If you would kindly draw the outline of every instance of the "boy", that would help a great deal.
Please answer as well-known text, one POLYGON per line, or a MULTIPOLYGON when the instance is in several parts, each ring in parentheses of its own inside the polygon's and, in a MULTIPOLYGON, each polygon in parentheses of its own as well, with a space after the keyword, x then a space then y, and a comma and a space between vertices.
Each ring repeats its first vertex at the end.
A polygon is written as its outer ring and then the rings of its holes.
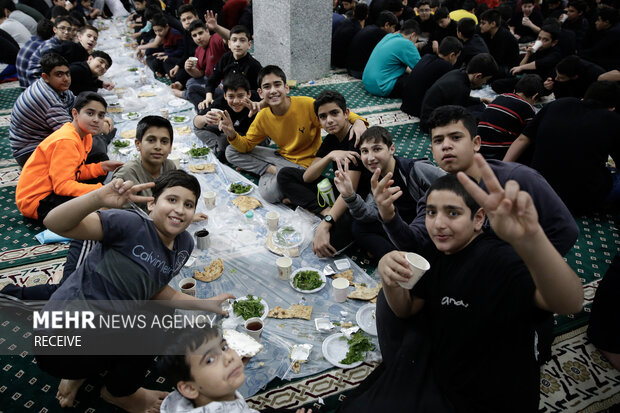
POLYGON ((486 98, 478 98, 470 97, 471 89, 481 88, 497 71, 497 64, 491 55, 487 53, 483 53, 473 57, 467 66, 466 71, 456 69, 447 73, 437 80, 425 93, 421 108, 420 117, 420 126, 423 131, 428 131, 428 118, 435 108, 447 105, 457 105, 470 108, 475 111, 481 111, 481 103, 490 103, 492 99, 486 98))
MULTIPOLYGON (((174 383, 175 391, 169 394, 163 402, 160 412, 165 413, 193 412, 198 413, 218 412, 225 413, 257 413, 255 409, 250 409, 243 397, 237 390, 245 382, 244 363, 236 352, 229 347, 218 330, 214 328, 205 328, 198 331, 187 329, 181 332, 167 351, 166 355, 160 356, 158 366, 164 376, 174 383)), ((295 411, 301 413, 306 410, 302 408, 295 411)))
POLYGON ((506 76, 511 68, 515 66, 519 63, 519 45, 517 40, 513 35, 502 23, 501 13, 497 10, 487 10, 480 15, 480 33, 488 48, 491 55, 495 58, 499 68, 499 76, 506 76))
MULTIPOLYGON (((372 126, 361 136, 359 148, 361 155, 361 160, 366 171, 362 185, 368 185, 370 173, 376 179, 382 178, 388 174, 393 175, 395 185, 403 189, 402 195, 396 200, 394 206, 406 222, 412 221, 416 216, 416 207, 419 199, 423 197, 430 184, 445 173, 425 159, 409 159, 394 155, 395 149, 390 131, 380 126, 372 126)), ((352 229, 353 237, 361 248, 374 258, 378 259, 388 252, 397 249, 390 240, 382 226, 374 199, 370 196, 364 203, 364 194, 357 194, 350 178, 349 165, 342 166, 339 162, 336 173, 335 183, 351 214, 354 219, 352 229)))
POLYGON ((228 145, 228 141, 225 133, 219 129, 219 125, 221 118, 221 111, 227 111, 230 116, 236 131, 241 135, 245 135, 256 115, 250 115, 251 101, 250 103, 251 93, 250 83, 246 77, 237 73, 231 73, 224 78, 223 84, 224 96, 216 98, 211 104, 208 112, 204 115, 197 115, 193 120, 195 134, 204 144, 213 150, 217 157, 222 160, 225 159, 225 150, 228 145))
POLYGON ((258 89, 257 79, 259 71, 262 69, 262 65, 252 56, 248 52, 252 45, 251 34, 244 26, 236 25, 230 31, 230 37, 228 41, 229 52, 224 53, 213 69, 213 73, 208 77, 205 88, 206 92, 206 97, 203 104, 200 108, 209 106, 217 94, 217 90, 222 79, 227 75, 231 73, 238 73, 245 76, 249 80, 251 89, 254 90, 258 89))
POLYGON ((96 19, 97 17, 101 15, 101 10, 93 7, 91 3, 91 0, 80 0, 80 5, 84 16, 88 21, 96 19))
POLYGON ((563 29, 572 31, 575 33, 577 50, 581 50, 585 39, 586 33, 588 32, 589 26, 588 22, 584 15, 587 9, 587 3, 583 0, 570 0, 566 9, 566 19, 562 24, 563 29))
POLYGON ((541 12, 535 7, 535 0, 522 0, 521 5, 521 10, 515 13, 510 21, 510 28, 519 43, 527 43, 535 40, 543 24, 543 20, 541 12))
POLYGON ((541 226, 531 197, 512 180, 502 187, 492 171, 480 155, 475 156, 489 193, 483 190, 465 174, 450 175, 437 179, 428 191, 425 224, 432 242, 422 253, 431 266, 411 291, 401 287, 413 274, 403 251, 393 251, 382 258, 378 268, 391 315, 408 324, 401 340, 391 345, 395 352, 384 373, 361 398, 350 403, 344 411, 401 411, 405 409, 443 412, 472 411, 533 412, 537 410, 540 396, 540 374, 536 353, 535 312, 572 314, 581 310, 584 295, 580 280, 547 238, 541 226), (490 220, 493 235, 482 230, 485 216, 490 220), (518 371, 501 369, 507 363, 519 365, 518 371))
MULTIPOLYGON (((330 257, 351 243, 351 218, 343 198, 334 190, 336 198, 332 207, 325 203, 320 204, 317 198, 317 184, 323 180, 322 174, 331 164, 336 171, 338 163, 352 164, 348 171, 348 175, 353 191, 356 190, 364 169, 359 161, 359 153, 350 139, 351 125, 348 120, 349 114, 345 99, 339 92, 327 90, 320 93, 314 102, 314 109, 322 128, 328 133, 317 152, 309 167, 305 170, 297 168, 285 167, 278 172, 277 181, 284 197, 290 201, 291 206, 300 206, 322 217, 322 221, 317 227, 313 242, 313 251, 319 258, 330 257)), ((361 179, 365 186, 365 190, 360 191, 364 197, 368 192, 369 175, 361 179)))
POLYGON ((349 46, 346 61, 346 65, 349 75, 361 80, 364 69, 372 52, 376 46, 386 34, 394 33, 398 24, 398 18, 391 12, 384 9, 379 15, 374 24, 367 25, 354 35, 349 46))
POLYGON ((597 64, 608 71, 620 68, 620 15, 617 8, 604 5, 598 8, 598 16, 595 25, 596 31, 588 42, 584 46, 583 50, 578 54, 585 59, 597 64))
POLYGON ((595 64, 581 58, 575 55, 571 55, 564 58, 555 66, 555 78, 548 77, 544 83, 545 88, 553 92, 556 99, 564 97, 570 97, 583 98, 586 91, 591 84, 598 80, 604 80, 600 77, 606 72, 603 68, 595 64))
MULTIPOLYGON (((259 192, 267 202, 278 203, 283 197, 276 180, 277 171, 284 167, 308 168, 321 144, 320 125, 313 108, 314 99, 307 97, 287 97, 289 90, 284 72, 278 66, 268 65, 259 72, 258 81, 259 86, 258 93, 267 107, 259 112, 249 128, 246 135, 242 136, 235 131, 230 114, 224 112, 221 127, 226 134, 230 144, 226 149, 226 158, 231 164, 260 176, 259 185, 259 192), (255 147, 267 138, 268 137, 280 148, 255 147)), ((366 127, 364 121, 357 115, 350 113, 349 122, 354 124, 353 131, 358 138, 366 127)))
MULTIPOLYGON (((178 274, 192 252, 194 243, 190 234, 186 231, 194 214, 197 200, 200 196, 200 186, 196 178, 178 169, 162 175, 153 183, 137 185, 117 179, 97 190, 72 200, 51 211, 43 223, 55 232, 74 239, 87 239, 100 241, 86 259, 52 296, 43 310, 63 308, 69 302, 79 303, 88 300, 122 300, 129 302, 152 300, 174 300, 176 305, 182 304, 182 308, 201 310, 222 314, 221 301, 232 296, 225 293, 210 300, 203 300, 188 296, 168 286, 168 282, 178 274), (129 201, 148 202, 149 219, 134 211, 116 210, 129 201), (153 186, 153 198, 134 195, 139 191, 153 186), (143 254, 129 253, 137 248, 153 256, 153 261, 142 258, 143 254), (131 278, 127 278, 127 268, 131 268, 131 278)), ((152 356, 144 355, 131 356, 37 355, 37 362, 40 368, 57 377, 62 377, 58 395, 62 407, 71 406, 79 388, 86 378, 96 375, 107 369, 101 394, 106 401, 127 411, 145 411, 160 404, 166 393, 140 388, 146 370, 152 361, 152 356)))
POLYGON ((457 36, 463 43, 463 48, 455 67, 458 68, 466 67, 473 57, 482 53, 490 53, 484 41, 476 32, 476 24, 473 19, 467 18, 462 18, 457 24, 457 36))
POLYGON ((62 16, 55 19, 53 28, 54 36, 46 41, 32 54, 28 64, 27 73, 28 78, 27 79, 28 85, 40 78, 42 73, 41 62, 41 58, 43 54, 49 51, 53 48, 60 45, 64 42, 71 41, 73 38, 71 18, 67 16, 62 16))
POLYGON ((159 78, 169 74, 170 69, 177 65, 182 54, 183 48, 182 36, 177 30, 169 26, 167 19, 163 14, 158 14, 151 19, 152 29, 156 37, 150 44, 138 46, 138 51, 147 50, 146 63, 159 78))
POLYGON ((112 58, 106 53, 102 51, 93 51, 85 62, 75 62, 70 65, 71 76, 72 80, 70 89, 76 96, 84 91, 89 91, 96 92, 100 87, 111 91, 114 87, 114 83, 100 80, 100 77, 105 74, 112 64, 112 58))
POLYGON ((19 51, 17 55, 16 66, 20 87, 26 88, 29 84, 27 70, 29 61, 33 53, 40 48, 43 43, 54 35, 53 30, 53 23, 46 19, 41 19, 37 25, 37 35, 32 37, 19 51))
POLYGON ((560 32, 556 27, 549 25, 545 25, 539 31, 537 40, 543 43, 538 50, 534 50, 533 45, 528 47, 524 56, 519 66, 514 67, 509 71, 513 76, 519 73, 525 72, 538 74, 542 79, 546 79, 554 74, 553 70, 562 57, 560 49, 557 46, 560 32))
POLYGON ((543 82, 539 76, 531 74, 523 77, 519 80, 515 87, 514 93, 508 93, 500 95, 491 102, 480 115, 477 132, 481 139, 480 153, 487 159, 493 159, 502 160, 511 143, 518 137, 535 115, 535 111, 533 106, 543 91, 543 82))
POLYGON ((86 61, 91 53, 93 52, 98 40, 98 31, 94 26, 86 25, 79 28, 77 36, 78 42, 65 42, 53 48, 54 51, 60 54, 67 59, 70 63, 86 61))
POLYGON ((366 90, 371 94, 384 97, 398 98, 402 97, 403 90, 403 84, 407 76, 420 60, 420 55, 415 45, 420 32, 420 28, 417 22, 412 19, 405 22, 398 33, 387 34, 376 46, 369 57, 368 62, 363 72, 362 81, 366 90))
POLYGON ((73 121, 65 124, 39 144, 24 166, 16 188, 16 203, 21 213, 27 217, 42 221, 53 208, 73 198, 87 193, 101 187, 101 183, 86 183, 86 181, 103 176, 121 166, 122 162, 107 160, 100 162, 87 164, 86 159, 92 147, 92 135, 99 133, 104 123, 107 104, 103 98, 94 92, 85 92, 78 96, 72 111, 73 121))

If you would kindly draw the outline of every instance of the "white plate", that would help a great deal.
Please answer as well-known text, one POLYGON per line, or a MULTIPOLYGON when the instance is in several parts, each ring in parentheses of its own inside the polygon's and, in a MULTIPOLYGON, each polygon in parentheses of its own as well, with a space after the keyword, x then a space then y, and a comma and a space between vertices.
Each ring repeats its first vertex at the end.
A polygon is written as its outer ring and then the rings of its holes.
POLYGON ((183 99, 176 98, 178 99, 173 99, 168 102, 168 105, 172 107, 178 108, 179 107, 185 106, 192 103, 183 99))
POLYGON ((234 193, 230 191, 230 184, 227 190, 229 193, 235 196, 247 195, 255 188, 250 184, 248 184, 244 182, 239 181, 233 183, 239 184, 246 185, 244 186, 249 186, 249 190, 243 193, 234 193))
POLYGON ((273 235, 272 239, 275 246, 286 249, 291 248, 297 247, 303 243, 303 234, 294 228, 290 226, 283 226, 276 231, 273 235))
POLYGON ((289 282, 290 286, 295 290, 302 293, 315 293, 319 291, 325 287, 326 283, 326 278, 324 274, 319 270, 314 268, 308 267, 303 267, 294 271, 291 275, 289 282), (303 290, 298 288, 294 286, 293 281, 297 273, 301 272, 303 271, 316 271, 319 275, 323 283, 321 286, 312 290, 303 290))
POLYGON ((339 362, 344 359, 349 349, 347 341, 343 333, 338 333, 329 336, 322 342, 322 352, 325 359, 335 366, 341 368, 348 369, 356 367, 362 364, 362 360, 351 364, 343 364, 339 362))
POLYGON ((141 118, 141 114, 138 112, 131 112, 129 113, 123 113, 121 116, 122 119, 127 120, 133 120, 141 118))
POLYGON ((376 317, 372 316, 376 314, 376 304, 370 303, 363 306, 357 311, 356 316, 356 321, 362 330, 370 335, 377 336, 376 317))
MULTIPOLYGON (((269 311, 269 309, 268 305, 265 300, 262 297, 260 303, 264 305, 263 313, 260 318, 263 320, 265 320, 269 311)), ((247 295, 246 295, 236 299, 235 301, 244 301, 248 300, 247 295)), ((241 318, 239 319, 244 319, 236 314, 235 314, 231 306, 231 311, 235 316, 241 318)), ((253 298, 257 298, 257 296, 253 295, 252 296, 253 298)))

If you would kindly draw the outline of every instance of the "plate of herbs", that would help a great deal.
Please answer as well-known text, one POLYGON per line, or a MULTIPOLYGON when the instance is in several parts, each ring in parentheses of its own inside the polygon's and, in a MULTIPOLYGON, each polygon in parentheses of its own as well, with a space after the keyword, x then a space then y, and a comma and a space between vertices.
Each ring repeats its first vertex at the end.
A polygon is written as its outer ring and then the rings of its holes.
POLYGON ((242 317, 245 320, 255 317, 260 317, 263 321, 268 314, 269 308, 265 300, 260 297, 249 294, 246 296, 237 298, 232 304, 232 310, 236 316, 242 317))
POLYGON ((322 352, 325 359, 335 366, 341 368, 347 369, 357 367, 364 361, 366 352, 374 350, 374 346, 367 335, 360 330, 350 335, 352 336, 349 340, 343 333, 339 333, 331 335, 324 340, 322 346, 322 352))
POLYGON ((235 195, 246 195, 252 191, 253 187, 251 184, 246 184, 242 182, 238 181, 240 182, 235 182, 231 183, 228 189, 229 192, 235 195))
POLYGON ((324 274, 318 270, 310 267, 302 267, 292 273, 290 279, 290 284, 292 288, 299 292, 306 293, 314 293, 319 291, 325 287, 326 283, 326 278, 324 274))
POLYGON ((297 247, 302 244, 303 240, 303 234, 292 226, 283 226, 273 233, 272 240, 275 246, 285 249, 297 247))

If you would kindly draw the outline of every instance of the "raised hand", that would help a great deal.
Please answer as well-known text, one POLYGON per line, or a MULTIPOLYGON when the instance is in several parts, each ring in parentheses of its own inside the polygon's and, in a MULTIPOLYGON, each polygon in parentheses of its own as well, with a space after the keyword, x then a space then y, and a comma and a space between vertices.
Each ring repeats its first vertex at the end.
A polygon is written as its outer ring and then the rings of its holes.
POLYGON ((349 175, 349 166, 348 162, 344 162, 344 170, 341 161, 336 159, 337 169, 335 173, 334 183, 342 197, 347 198, 355 193, 352 182, 349 175))
POLYGON ((338 162, 338 161, 346 163, 351 162, 355 165, 357 165, 357 162, 360 156, 357 152, 353 151, 337 150, 330 152, 329 156, 333 162, 338 162))
POLYGON ((476 154, 474 160, 482 174, 482 179, 488 189, 488 193, 481 188, 466 175, 462 171, 457 174, 459 181, 485 211, 495 234, 504 240, 512 244, 523 241, 537 234, 542 229, 538 221, 538 214, 531 197, 527 192, 521 191, 518 183, 512 180, 507 182, 503 189, 491 168, 480 154, 476 154))
POLYGON ((215 31, 215 29, 218 25, 217 20, 218 14, 213 12, 212 10, 206 10, 204 17, 207 28, 211 31, 215 31))
POLYGON ((236 136, 236 131, 235 131, 233 123, 228 111, 224 111, 224 112, 219 124, 219 129, 225 133, 229 139, 231 139, 236 136))
POLYGON ((145 189, 151 188, 154 186, 154 182, 134 185, 132 181, 123 181, 123 179, 117 178, 96 191, 100 203, 99 207, 114 208, 121 208, 129 200, 130 200, 136 203, 146 203, 153 200, 153 197, 136 195, 141 191, 145 189))
POLYGON ((371 187, 381 218, 385 222, 389 222, 395 217, 395 210, 394 203, 402 194, 401 188, 397 186, 393 187, 391 185, 395 182, 392 179, 392 173, 387 173, 383 179, 379 180, 381 172, 380 168, 377 168, 371 178, 371 187))
POLYGON ((243 103, 249 110, 248 118, 250 118, 257 114, 262 108, 261 103, 262 102, 257 102, 253 101, 248 97, 246 97, 243 103))
POLYGON ((413 274, 405 257, 406 252, 400 251, 392 251, 382 257, 378 264, 378 269, 383 285, 390 287, 400 287, 399 282, 406 283, 413 274))
POLYGON ((349 140, 354 139, 355 139, 354 147, 358 147, 361 136, 366 130, 367 128, 366 124, 360 119, 358 119, 353 123, 351 132, 352 132, 350 137, 349 140))

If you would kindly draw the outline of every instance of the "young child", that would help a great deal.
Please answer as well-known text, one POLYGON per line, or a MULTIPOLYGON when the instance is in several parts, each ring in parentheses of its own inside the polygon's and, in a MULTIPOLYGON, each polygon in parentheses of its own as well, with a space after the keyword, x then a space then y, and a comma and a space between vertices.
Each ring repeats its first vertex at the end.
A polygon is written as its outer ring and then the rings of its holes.
MULTIPOLYGON (((174 338, 174 343, 168 350, 166 355, 160 356, 158 366, 161 371, 175 386, 175 390, 166 397, 161 406, 161 413, 258 413, 249 407, 242 396, 237 390, 245 382, 244 364, 236 352, 229 347, 218 330, 214 328, 204 328, 197 332, 190 329, 181 332, 179 336, 174 338)), ((296 409, 296 413, 303 413, 305 409, 296 409)))
POLYGON ((81 12, 82 12, 84 16, 88 21, 96 19, 97 17, 101 15, 101 10, 96 8, 92 6, 91 1, 92 0, 80 0, 81 12))
MULTIPOLYGON (((268 65, 261 70, 258 77, 259 94, 267 108, 260 110, 244 137, 236 132, 230 115, 225 110, 221 125, 222 130, 226 133, 230 145, 226 149, 226 158, 231 164, 260 176, 259 189, 261 196, 268 202, 275 203, 281 201, 283 197, 277 183, 276 175, 279 169, 286 167, 308 168, 321 144, 320 125, 313 106, 314 99, 307 97, 287 97, 289 90, 284 72, 278 66, 268 65), (280 148, 256 147, 268 137, 280 148)), ((360 136, 366 126, 362 119, 351 112, 348 117, 356 136, 360 136)))
MULTIPOLYGON (((169 300, 185 309, 201 310, 222 314, 220 303, 232 295, 225 294, 205 300, 189 296, 173 289, 167 283, 178 274, 192 252, 194 244, 192 237, 186 230, 190 224, 200 195, 200 186, 196 178, 183 171, 176 170, 162 174, 155 182, 137 185, 117 178, 105 186, 55 208, 46 218, 44 224, 54 232, 73 239, 91 239, 99 242, 86 259, 52 296, 44 308, 57 310, 69 305, 77 305, 85 300, 123 300, 135 303, 146 300, 169 300), (136 202, 148 202, 149 219, 134 211, 117 210, 130 200, 136 202), (153 198, 137 196, 137 191, 153 187, 153 198), (138 247, 144 254, 128 253, 138 247), (131 267, 131 280, 127 278, 127 269, 131 267), (152 260, 142 258, 147 251, 152 260)), ((152 356, 144 355, 127 356, 55 355, 37 355, 37 363, 41 369, 56 377, 62 378, 58 394, 61 406, 68 407, 72 405, 79 388, 87 378, 108 370, 101 393, 106 401, 128 411, 145 411, 158 405, 166 394, 141 388, 145 371, 152 361, 152 356)))
POLYGON ((158 14, 151 19, 152 29, 156 36, 154 40, 146 45, 138 46, 138 51, 147 50, 146 63, 159 78, 169 74, 170 70, 178 63, 183 51, 182 35, 175 29, 169 26, 167 19, 163 14, 158 14))
POLYGON ((87 164, 86 159, 92 147, 92 135, 99 133, 104 123, 107 105, 106 101, 99 95, 93 92, 84 92, 77 97, 72 111, 73 121, 65 124, 39 144, 24 166, 16 188, 16 202, 20 211, 24 216, 42 221, 53 208, 73 198, 87 193, 101 187, 103 183, 86 183, 86 181, 103 176, 121 166, 122 162, 109 160, 87 164))
POLYGON ((53 48, 52 50, 58 53, 67 59, 69 63, 80 62, 86 61, 94 49, 97 44, 98 38, 98 30, 94 27, 90 25, 83 25, 78 31, 77 36, 78 42, 67 41, 53 48))
MULTIPOLYGON (((351 217, 341 196, 335 191, 335 203, 330 206, 317 198, 317 184, 325 178, 321 174, 331 165, 335 171, 338 163, 349 165, 348 173, 353 191, 357 190, 361 175, 365 170, 359 161, 360 156, 354 141, 350 140, 351 125, 349 121, 349 111, 344 97, 336 91, 327 90, 320 93, 314 102, 314 109, 322 128, 328 133, 317 152, 316 156, 306 170, 295 168, 285 167, 278 172, 277 181, 285 198, 289 199, 291 206, 300 206, 321 216, 323 220, 317 228, 313 242, 313 251, 319 258, 332 256, 337 252, 352 242, 351 227, 351 217)), ((368 193, 369 188, 368 184, 370 175, 361 180, 366 188, 360 191, 363 197, 368 193)))
POLYGON ((207 146, 213 150, 219 159, 225 160, 225 150, 228 145, 228 141, 225 133, 219 129, 219 124, 221 119, 222 111, 227 111, 230 116, 236 131, 244 136, 254 119, 256 115, 250 115, 251 101, 251 90, 249 81, 243 75, 236 73, 231 73, 224 78, 223 85, 224 95, 213 100, 207 113, 203 115, 197 115, 194 119, 193 123, 197 137, 207 146))
POLYGON ((425 224, 432 242, 421 254, 430 262, 430 268, 412 290, 405 289, 398 283, 406 283, 413 274, 404 251, 393 251, 382 258, 378 267, 386 298, 393 315, 409 323, 402 342, 391 344, 396 347, 395 357, 379 380, 365 393, 341 411, 369 412, 378 410, 401 411, 405 408, 428 411, 471 411, 494 411, 529 412, 537 410, 540 396, 540 370, 536 356, 535 315, 539 309, 549 313, 572 314, 581 310, 584 295, 580 280, 547 238, 540 224, 532 198, 512 180, 503 188, 480 154, 475 159, 489 192, 483 190, 465 174, 450 175, 437 179, 428 191, 425 224), (493 233, 482 231, 485 216, 489 219, 493 233), (519 371, 497 368, 508 363, 517 363, 519 371), (424 308, 424 321, 418 316, 424 308), (493 382, 483 379, 494 376, 493 382))
POLYGON ((230 30, 230 37, 228 41, 229 52, 226 52, 215 66, 212 74, 208 77, 206 85, 206 97, 203 103, 199 104, 199 108, 208 107, 217 95, 217 90, 222 79, 227 75, 231 73, 238 73, 243 75, 249 80, 250 84, 251 90, 257 90, 258 86, 257 81, 258 73, 262 69, 262 65, 253 57, 248 52, 252 44, 252 38, 251 34, 247 28, 238 24, 230 30))
POLYGON ((100 79, 112 65, 112 58, 105 52, 97 50, 92 52, 86 61, 71 63, 70 68, 72 81, 70 89, 76 96, 84 91, 89 91, 96 92, 100 87, 111 91, 114 87, 114 82, 104 81, 100 79))

